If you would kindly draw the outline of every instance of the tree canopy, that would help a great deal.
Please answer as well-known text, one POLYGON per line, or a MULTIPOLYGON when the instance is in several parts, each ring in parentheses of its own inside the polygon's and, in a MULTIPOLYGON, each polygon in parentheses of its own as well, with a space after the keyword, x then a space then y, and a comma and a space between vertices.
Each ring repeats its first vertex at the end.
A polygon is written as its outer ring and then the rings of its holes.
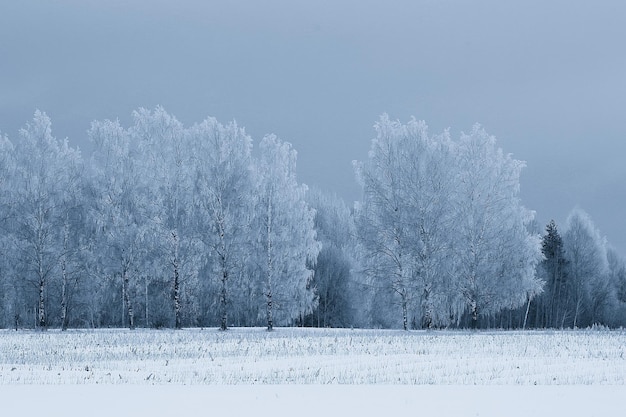
POLYGON ((534 213, 523 206, 520 196, 520 176, 525 164, 498 148, 496 139, 478 125, 455 140, 447 131, 432 135, 425 122, 412 119, 405 124, 382 115, 377 123, 367 160, 353 163, 363 197, 353 206, 321 190, 311 190, 296 177, 297 154, 292 145, 270 134, 262 139, 256 151, 253 139, 235 122, 224 124, 210 117, 188 128, 161 107, 135 110, 130 127, 111 120, 94 121, 87 133, 94 151, 85 159, 79 150, 53 136, 50 117, 38 110, 15 139, 0 134, 0 327, 110 327, 256 326, 295 325, 420 328, 451 327, 583 327, 599 324, 618 326, 626 321, 626 262, 605 240, 584 211, 575 208, 561 233, 552 221, 543 236, 535 232, 534 213))

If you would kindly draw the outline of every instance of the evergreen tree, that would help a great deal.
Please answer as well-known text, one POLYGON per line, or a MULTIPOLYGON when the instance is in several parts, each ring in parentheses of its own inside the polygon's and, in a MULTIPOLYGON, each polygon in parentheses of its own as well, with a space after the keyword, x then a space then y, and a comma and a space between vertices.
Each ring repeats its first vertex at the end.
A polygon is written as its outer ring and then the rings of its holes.
POLYGON ((562 327, 567 315, 566 306, 570 296, 566 273, 566 260, 563 245, 563 241, 555 223, 552 219, 546 227, 546 233, 543 237, 542 242, 542 253, 544 257, 538 268, 541 278, 545 281, 544 292, 537 300, 536 309, 536 316, 535 327, 543 328, 546 327, 562 327))

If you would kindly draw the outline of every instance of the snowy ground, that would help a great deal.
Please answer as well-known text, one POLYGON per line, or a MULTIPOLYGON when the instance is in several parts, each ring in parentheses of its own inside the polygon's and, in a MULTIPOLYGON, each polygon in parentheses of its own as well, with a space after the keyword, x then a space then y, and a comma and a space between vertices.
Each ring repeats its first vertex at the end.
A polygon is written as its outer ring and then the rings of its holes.
POLYGON ((72 331, 62 332, 0 331, 0 395, 0 415, 20 415, 39 404, 47 404, 47 415, 78 415, 88 407, 90 415, 146 415, 149 409, 153 415, 173 415, 179 406, 191 410, 225 410, 230 415, 292 415, 295 409, 298 415, 333 415, 338 409, 349 415, 375 415, 381 412, 444 415, 503 415, 510 416, 561 415, 576 416, 623 414, 626 404, 626 331, 512 332, 407 332, 388 330, 350 330, 282 329, 269 333, 261 329, 235 329, 228 331, 190 329, 180 331, 122 330, 72 331))

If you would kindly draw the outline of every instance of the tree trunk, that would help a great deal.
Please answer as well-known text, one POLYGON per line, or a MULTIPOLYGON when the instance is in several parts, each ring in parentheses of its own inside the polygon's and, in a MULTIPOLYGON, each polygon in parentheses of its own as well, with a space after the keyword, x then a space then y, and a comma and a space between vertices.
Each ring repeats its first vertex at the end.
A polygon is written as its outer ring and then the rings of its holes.
POLYGON ((273 330, 273 303, 272 294, 270 290, 267 294, 267 328, 268 332, 273 330))
POLYGON ((525 330, 526 329, 527 321, 529 313, 530 308, 531 300, 530 296, 528 296, 528 301, 523 323, 523 330, 525 330))
POLYGON ((148 284, 149 278, 147 273, 145 276, 144 274, 144 301, 145 307, 144 305, 145 317, 145 324, 146 328, 150 328, 149 313, 149 282, 148 284))
POLYGON ((129 294, 129 275, 126 268, 124 268, 122 276, 123 284, 123 294, 124 302, 126 305, 126 309, 128 317, 128 323, 130 331, 135 329, 134 316, 134 312, 131 300, 129 294))
POLYGON ((68 324, 68 281, 65 256, 63 256, 61 264, 62 280, 61 308, 61 330, 63 331, 67 330, 68 324))
POLYGON ((479 311, 477 303, 475 300, 472 300, 470 304, 471 306, 471 328, 474 330, 478 329, 478 319, 479 311))
POLYGON ((228 329, 227 322, 227 300, 228 302, 227 283, 229 275, 227 266, 226 249, 226 237, 224 221, 223 217, 220 217, 218 221, 220 244, 218 253, 220 258, 221 276, 221 286, 219 298, 220 324, 220 330, 224 331, 228 329))
MULTIPOLYGON (((555 321, 555 308, 557 300, 557 284, 558 284, 556 267, 554 257, 551 260, 551 276, 550 278, 552 281, 550 296, 549 298, 544 296, 545 302, 543 302, 544 306, 543 305, 544 314, 543 323, 536 324, 536 326, 541 328, 548 327, 552 326, 555 321)), ((546 288, 548 285, 546 283, 546 288)))
MULTIPOLYGON (((559 270, 559 274, 557 275, 558 281, 558 288, 556 302, 554 308, 555 312, 554 313, 554 327, 557 328, 559 327, 559 313, 561 309, 565 310, 565 304, 562 299, 564 297, 563 290, 563 281, 559 270)), ((564 324, 565 318, 565 311, 563 311, 563 318, 560 323, 560 327, 562 328, 564 324)))
POLYGON ((37 217, 39 226, 37 230, 36 251, 37 272, 38 282, 38 293, 37 316, 37 327, 44 331, 46 328, 45 292, 46 275, 44 271, 44 266, 43 251, 46 246, 44 239, 44 233, 41 226, 43 222, 44 217, 42 213, 42 207, 39 207, 39 213, 37 217))
POLYGON ((227 286, 228 272, 225 266, 225 259, 222 255, 222 270, 221 285, 219 301, 220 307, 220 330, 227 330, 228 326, 227 325, 227 286))
POLYGON ((67 330, 67 307, 68 302, 67 298, 68 288, 67 265, 67 261, 66 256, 68 249, 68 224, 66 220, 64 227, 63 249, 63 253, 61 257, 61 279, 62 283, 61 296, 61 330, 63 331, 67 330))
POLYGON ((267 328, 268 332, 273 330, 273 292, 272 294, 273 266, 272 241, 271 237, 272 227, 272 204, 271 199, 272 197, 271 192, 268 197, 267 216, 267 227, 266 231, 267 235, 267 259, 266 300, 266 308, 267 328))
POLYGON ((403 330, 408 331, 408 302, 406 292, 406 290, 403 290, 401 294, 402 299, 401 302, 402 306, 403 322, 403 330))
POLYGON ((179 246, 178 237, 176 233, 171 233, 174 240, 174 258, 172 262, 174 275, 174 280, 173 299, 174 303, 175 323, 175 329, 182 329, 181 318, 181 311, 180 288, 180 276, 179 265, 178 252, 179 246))
POLYGON ((175 329, 182 329, 181 318, 181 313, 180 290, 180 284, 178 264, 177 260, 175 260, 174 269, 174 300, 175 322, 175 329))
POLYGON ((38 313, 38 327, 43 330, 46 328, 45 300, 44 290, 45 288, 45 281, 42 276, 40 276, 39 283, 39 290, 38 313))
POLYGON ((432 329, 433 320, 432 316, 433 310, 432 304, 430 298, 430 288, 424 288, 423 296, 424 298, 422 303, 423 307, 422 328, 428 329, 432 329))
POLYGON ((576 303, 576 307, 574 317, 573 324, 573 328, 576 329, 579 315, 581 310, 582 301, 582 297, 578 297, 578 299, 576 303))
POLYGON ((329 327, 330 318, 329 317, 329 310, 330 290, 328 285, 325 287, 327 288, 323 302, 323 327, 325 328, 329 327))
POLYGON ((63 247, 63 253, 61 257, 61 273, 62 283, 61 306, 61 330, 63 331, 67 330, 68 325, 68 321, 69 287, 69 281, 67 269, 67 256, 69 248, 69 225, 67 217, 64 224, 63 247))
POLYGON ((46 327, 45 295, 45 276, 43 268, 43 257, 41 251, 38 251, 37 257, 38 275, 38 306, 37 325, 40 329, 44 330, 46 327))

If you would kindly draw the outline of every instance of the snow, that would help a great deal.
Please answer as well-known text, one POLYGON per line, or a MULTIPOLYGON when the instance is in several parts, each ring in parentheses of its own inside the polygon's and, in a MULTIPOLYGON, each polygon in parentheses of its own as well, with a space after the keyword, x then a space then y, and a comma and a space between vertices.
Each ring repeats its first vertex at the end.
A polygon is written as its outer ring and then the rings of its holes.
POLYGON ((261 329, 234 329, 224 332, 197 329, 173 330, 74 330, 63 332, 0 331, 0 415, 23 415, 25 411, 46 405, 46 415, 74 415, 89 410, 89 415, 184 415, 196 411, 225 410, 230 415, 295 415, 337 415, 424 414, 461 416, 616 415, 626 394, 626 333, 622 331, 455 332, 447 331, 436 332, 381 330, 281 329, 269 333, 261 329))
POLYGON ((3 386, 0 392, 0 411, 3 416, 16 416, 44 409, 46 416, 177 416, 200 415, 257 416, 389 416, 481 416, 485 417, 586 416, 623 415, 623 400, 626 389, 622 386, 490 386, 475 386, 339 385, 335 386, 308 385, 170 386, 129 385, 125 386, 101 385, 27 386, 3 386))

